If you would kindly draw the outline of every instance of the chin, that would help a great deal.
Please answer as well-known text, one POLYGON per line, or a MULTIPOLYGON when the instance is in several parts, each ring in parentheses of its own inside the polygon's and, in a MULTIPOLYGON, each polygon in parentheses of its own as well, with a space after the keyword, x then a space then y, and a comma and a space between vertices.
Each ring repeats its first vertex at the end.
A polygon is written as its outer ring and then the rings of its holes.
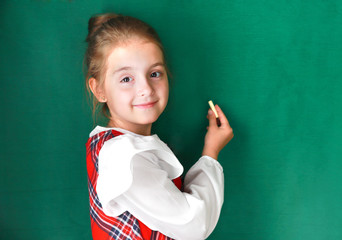
POLYGON ((156 122, 159 117, 159 114, 158 116, 146 118, 145 119, 141 119, 141 121, 139 121, 139 123, 144 125, 151 124, 155 122, 156 122))

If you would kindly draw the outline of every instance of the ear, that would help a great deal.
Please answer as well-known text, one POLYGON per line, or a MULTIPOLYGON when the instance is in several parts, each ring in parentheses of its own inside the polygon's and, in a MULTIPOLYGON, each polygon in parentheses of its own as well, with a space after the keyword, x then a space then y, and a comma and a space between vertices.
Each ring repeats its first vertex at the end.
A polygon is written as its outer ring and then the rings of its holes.
POLYGON ((106 102, 107 100, 104 93, 102 89, 101 90, 96 79, 94 78, 90 78, 89 81, 89 86, 92 92, 99 102, 106 102))

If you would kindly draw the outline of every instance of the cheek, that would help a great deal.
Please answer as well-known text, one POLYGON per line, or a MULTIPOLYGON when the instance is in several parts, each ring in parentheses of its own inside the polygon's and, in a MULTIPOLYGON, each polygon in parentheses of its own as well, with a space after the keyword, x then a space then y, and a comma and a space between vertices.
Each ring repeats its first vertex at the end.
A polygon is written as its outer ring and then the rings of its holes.
POLYGON ((117 91, 117 92, 113 94, 114 101, 115 105, 120 107, 120 105, 121 107, 124 103, 125 105, 131 103, 132 99, 132 94, 130 92, 126 91, 117 91))
POLYGON ((112 108, 116 110, 122 106, 123 104, 127 104, 130 100, 126 91, 121 90, 116 88, 110 88, 108 92, 107 90, 108 102, 108 106, 109 104, 112 108))

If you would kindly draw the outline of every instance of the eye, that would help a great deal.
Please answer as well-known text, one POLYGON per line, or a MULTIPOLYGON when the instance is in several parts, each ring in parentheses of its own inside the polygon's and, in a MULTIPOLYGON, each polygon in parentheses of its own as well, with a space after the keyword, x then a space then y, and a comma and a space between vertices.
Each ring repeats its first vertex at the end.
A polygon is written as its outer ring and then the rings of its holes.
POLYGON ((126 83, 133 81, 132 80, 132 78, 130 77, 126 77, 124 78, 119 82, 126 83))
POLYGON ((155 72, 151 73, 151 75, 152 78, 157 78, 161 76, 161 73, 159 72, 155 72))

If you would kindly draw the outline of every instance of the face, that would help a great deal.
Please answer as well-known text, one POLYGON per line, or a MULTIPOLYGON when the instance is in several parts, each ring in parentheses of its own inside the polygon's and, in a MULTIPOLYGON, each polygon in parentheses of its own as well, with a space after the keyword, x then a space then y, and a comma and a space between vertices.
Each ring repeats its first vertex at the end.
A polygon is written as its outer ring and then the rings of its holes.
POLYGON ((113 49, 108 58, 103 91, 105 100, 112 116, 108 126, 123 128, 137 133, 146 135, 150 134, 152 123, 156 121, 167 105, 169 89, 167 75, 163 55, 161 51, 157 45, 151 42, 146 42, 136 40, 132 40, 128 43, 120 46, 113 49))

